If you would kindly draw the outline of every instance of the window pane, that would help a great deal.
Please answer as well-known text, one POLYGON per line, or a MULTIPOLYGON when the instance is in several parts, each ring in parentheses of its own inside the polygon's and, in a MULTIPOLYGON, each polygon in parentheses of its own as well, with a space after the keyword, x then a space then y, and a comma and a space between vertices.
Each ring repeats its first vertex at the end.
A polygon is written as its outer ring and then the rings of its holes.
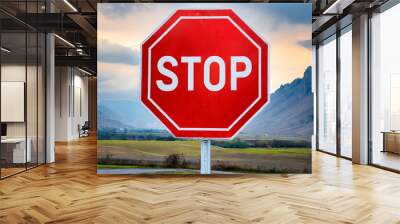
POLYGON ((38 65, 38 96, 38 164, 42 164, 45 163, 45 56, 46 58, 45 49, 45 35, 39 32, 38 39, 39 37, 38 44, 38 58, 39 62, 38 65))
POLYGON ((347 157, 352 158, 352 34, 351 29, 341 35, 340 40, 340 104, 340 110, 341 132, 341 155, 347 157))
MULTIPOLYGON (((4 13, 0 12, 0 16, 3 22, 0 25, 0 33, 1 55, 0 61, 1 69, 1 106, 2 140, 0 146, 0 164, 1 178, 23 171, 45 161, 45 81, 44 69, 45 61, 45 35, 4 13)), ((45 0, 35 1, 0 1, 0 7, 8 8, 6 10, 20 18, 25 13, 44 13, 45 0)))
POLYGON ((318 53, 318 94, 319 120, 318 125, 319 149, 332 153, 336 153, 336 44, 335 37, 332 37, 329 41, 319 46, 318 53))
POLYGON ((37 77, 38 70, 37 65, 38 60, 37 53, 37 42, 38 40, 36 32, 28 32, 27 35, 28 40, 27 43, 28 52, 27 59, 27 79, 26 83, 27 89, 26 101, 27 105, 27 141, 29 145, 31 153, 29 154, 30 158, 28 161, 28 168, 33 167, 37 165, 37 133, 38 129, 37 124, 37 77))
POLYGON ((372 91, 371 95, 372 145, 372 163, 398 170, 400 170, 400 115, 399 111, 400 87, 400 66, 399 59, 400 45, 399 41, 400 37, 400 33, 393 27, 398 27, 398 21, 400 21, 400 5, 397 5, 382 13, 374 15, 371 21, 372 23, 372 66, 371 83, 372 91))
POLYGON ((2 48, 7 50, 1 50, 1 122, 3 127, 1 144, 2 178, 25 170, 26 161, 30 159, 29 143, 27 151, 26 136, 25 103, 26 79, 26 32, 11 32, 5 33, 4 31, 1 35, 1 42, 2 48))

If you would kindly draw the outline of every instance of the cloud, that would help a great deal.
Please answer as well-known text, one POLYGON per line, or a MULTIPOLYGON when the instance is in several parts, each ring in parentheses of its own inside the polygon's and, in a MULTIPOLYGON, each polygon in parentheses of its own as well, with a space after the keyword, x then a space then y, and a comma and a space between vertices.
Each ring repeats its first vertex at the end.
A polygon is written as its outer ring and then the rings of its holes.
POLYGON ((154 32, 157 27, 162 24, 166 17, 171 14, 171 9, 167 6, 170 4, 162 4, 162 6, 157 6, 160 4, 151 4, 152 7, 146 10, 149 5, 144 3, 117 3, 117 5, 126 6, 123 10, 132 9, 133 11, 129 13, 116 11, 113 11, 114 15, 107 14, 102 12, 110 5, 111 7, 115 3, 103 3, 98 11, 97 22, 97 29, 98 39, 103 40, 107 40, 129 48, 139 50, 141 44, 150 34, 154 32), (136 7, 142 8, 139 10, 133 9, 136 7))
POLYGON ((269 3, 265 4, 253 3, 246 7, 241 7, 235 6, 235 10, 243 20, 253 28, 262 30, 263 31, 267 31, 266 33, 278 32, 285 31, 288 27, 307 26, 311 26, 312 22, 311 15, 311 5, 307 4, 273 4, 269 3))
MULTIPOLYGON (((263 4, 263 7, 266 7, 264 13, 268 13, 269 14, 273 17, 277 18, 278 22, 282 23, 283 22, 293 24, 310 24, 312 23, 311 4, 312 3, 308 4, 301 3, 299 4, 292 3, 288 4, 263 4)), ((263 9, 258 9, 261 10, 263 9)))
MULTIPOLYGON (((139 3, 131 4, 121 3, 103 4, 101 3, 97 6, 103 15, 112 19, 123 19, 137 13, 147 13, 150 11, 162 11, 165 9, 172 12, 176 9, 181 8, 187 9, 192 8, 198 9, 217 8, 225 8, 240 9, 244 10, 248 9, 254 12, 257 11, 265 14, 265 16, 278 18, 280 23, 285 22, 293 24, 311 24, 311 10, 312 6, 311 4, 295 3, 276 3, 272 4, 264 3, 206 3, 208 4, 200 3, 190 3, 186 4, 178 3, 164 3, 160 4, 148 3, 139 3)), ((137 21, 141 23, 145 21, 137 21)))
POLYGON ((138 99, 140 86, 140 71, 139 66, 135 65, 119 64, 102 62, 98 62, 98 88, 100 96, 108 96, 120 99, 127 99, 129 100, 138 99))
POLYGON ((112 43, 106 40, 100 40, 98 43, 98 61, 103 62, 116 63, 132 65, 137 65, 139 62, 139 55, 138 51, 118 44, 112 43))
MULTIPOLYGON (((231 8, 247 24, 263 38, 271 44, 270 83, 271 91, 276 90, 279 86, 303 75, 304 69, 311 64, 311 50, 306 47, 307 43, 306 40, 311 40, 311 4, 285 4, 241 3, 228 4, 212 3, 208 4, 201 3, 197 4, 172 4, 168 3, 158 4, 134 3, 136 4, 120 4, 121 12, 117 11, 113 12, 120 17, 111 17, 100 9, 98 16, 98 36, 99 40, 107 40, 111 42, 138 52, 140 48, 141 43, 164 22, 166 18, 172 14, 176 9, 186 8, 231 8)), ((101 53, 103 48, 100 46, 98 52, 101 53)), ((133 53, 136 54, 135 59, 140 56, 139 54, 133 53)), ((113 45, 108 47, 113 49, 113 45)), ((110 76, 110 80, 115 78, 110 76)))
POLYGON ((150 10, 151 6, 147 4, 131 4, 119 3, 105 4, 99 3, 98 6, 98 10, 102 12, 104 15, 108 17, 118 19, 116 18, 126 17, 134 13, 150 10))
POLYGON ((312 48, 312 41, 308 39, 309 40, 302 40, 297 42, 299 45, 307 49, 311 50, 312 48))

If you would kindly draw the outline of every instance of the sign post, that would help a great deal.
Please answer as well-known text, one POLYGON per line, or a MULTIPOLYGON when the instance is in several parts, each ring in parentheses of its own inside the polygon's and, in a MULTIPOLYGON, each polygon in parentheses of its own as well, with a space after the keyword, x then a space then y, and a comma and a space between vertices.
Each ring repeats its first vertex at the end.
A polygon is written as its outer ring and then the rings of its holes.
POLYGON ((200 173, 203 174, 211 174, 211 141, 209 140, 201 140, 201 168, 200 173))
POLYGON ((189 139, 206 139, 201 141, 201 174, 211 174, 210 139, 231 139, 265 106, 269 99, 268 84, 269 45, 256 34, 232 9, 213 9, 211 10, 178 10, 150 36, 142 43, 141 60, 141 101, 165 126, 174 137, 189 139))

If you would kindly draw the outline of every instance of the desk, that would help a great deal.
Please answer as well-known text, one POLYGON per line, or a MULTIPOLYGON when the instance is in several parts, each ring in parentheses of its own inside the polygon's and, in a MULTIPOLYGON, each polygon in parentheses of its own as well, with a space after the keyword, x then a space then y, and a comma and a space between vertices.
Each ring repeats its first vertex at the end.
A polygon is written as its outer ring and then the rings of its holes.
POLYGON ((385 132, 381 132, 383 133, 383 151, 381 152, 390 152, 398 154, 400 154, 400 132, 394 132, 389 131, 385 132))
POLYGON ((2 157, 6 159, 7 162, 12 163, 22 163, 31 162, 31 139, 28 138, 27 141, 28 143, 25 152, 25 138, 7 138, 5 139, 1 139, 2 149, 2 157), (3 157, 3 151, 5 155, 3 157))

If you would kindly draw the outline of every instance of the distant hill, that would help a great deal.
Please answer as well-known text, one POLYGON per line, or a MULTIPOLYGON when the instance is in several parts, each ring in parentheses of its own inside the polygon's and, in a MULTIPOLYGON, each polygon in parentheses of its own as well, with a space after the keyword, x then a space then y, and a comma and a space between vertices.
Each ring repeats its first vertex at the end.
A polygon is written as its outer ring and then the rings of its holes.
POLYGON ((98 123, 99 129, 110 128, 114 129, 114 128, 118 129, 121 128, 130 127, 118 120, 119 118, 119 116, 115 114, 112 110, 103 105, 98 105, 97 111, 98 117, 99 122, 98 123))
POLYGON ((142 102, 127 100, 121 100, 118 99, 114 100, 103 100, 98 103, 98 112, 99 128, 110 128, 121 129, 125 128, 148 129, 162 129, 163 127, 161 123, 140 103, 142 102))
POLYGON ((312 82, 311 69, 310 65, 305 71, 303 77, 296 79, 290 83, 283 85, 271 95, 269 104, 241 131, 246 135, 273 138, 273 137, 288 138, 298 138, 309 139, 313 132, 313 97, 311 88, 312 82))
MULTIPOLYGON (((305 70, 303 77, 294 80, 290 83, 283 85, 271 95, 269 104, 244 128, 239 136, 241 137, 245 136, 252 139, 259 138, 266 138, 270 139, 275 138, 299 138, 309 140, 313 130, 313 96, 311 90, 311 66, 305 70)), ((116 99, 117 100, 103 100, 98 102, 98 112, 99 128, 125 129, 123 128, 146 130, 164 130, 163 125, 137 100, 133 101, 116 99)))

